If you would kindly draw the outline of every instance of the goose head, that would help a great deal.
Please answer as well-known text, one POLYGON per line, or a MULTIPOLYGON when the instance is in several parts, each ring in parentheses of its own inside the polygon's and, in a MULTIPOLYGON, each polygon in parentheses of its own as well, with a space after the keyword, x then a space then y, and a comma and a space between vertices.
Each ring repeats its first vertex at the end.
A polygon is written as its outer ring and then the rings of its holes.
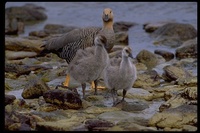
POLYGON ((113 14, 112 9, 109 8, 105 8, 103 12, 102 17, 103 21, 106 22, 113 21, 113 16, 114 18, 113 14))

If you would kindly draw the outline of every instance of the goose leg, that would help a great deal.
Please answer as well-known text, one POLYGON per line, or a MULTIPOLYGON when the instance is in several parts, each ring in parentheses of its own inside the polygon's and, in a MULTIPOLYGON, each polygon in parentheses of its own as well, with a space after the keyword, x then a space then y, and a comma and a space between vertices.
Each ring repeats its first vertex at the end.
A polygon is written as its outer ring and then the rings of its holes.
POLYGON ((94 80, 95 90, 94 96, 95 95, 97 95, 97 90, 98 80, 94 80))
MULTIPOLYGON (((95 89, 95 84, 93 80, 91 83, 91 87, 89 88, 94 89, 95 89)), ((98 89, 105 89, 107 87, 101 86, 97 86, 98 89)))
POLYGON ((85 98, 85 92, 86 84, 84 83, 80 85, 82 85, 83 98, 84 100, 85 98))
POLYGON ((62 84, 67 87, 69 86, 70 77, 68 73, 65 80, 66 81, 62 84))

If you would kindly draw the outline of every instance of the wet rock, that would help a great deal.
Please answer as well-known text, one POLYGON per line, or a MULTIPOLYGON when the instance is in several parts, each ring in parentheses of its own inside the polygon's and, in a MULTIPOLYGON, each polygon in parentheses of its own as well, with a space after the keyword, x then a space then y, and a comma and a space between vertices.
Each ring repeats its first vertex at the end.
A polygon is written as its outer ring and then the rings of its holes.
POLYGON ((87 127, 89 131, 104 131, 108 129, 109 127, 113 127, 114 125, 114 124, 108 121, 95 119, 89 119, 91 120, 86 120, 85 123, 86 128, 87 127))
POLYGON ((43 81, 42 81, 40 77, 38 77, 35 75, 29 77, 30 81, 29 79, 27 83, 24 87, 24 89, 22 93, 22 97, 26 99, 38 98, 38 97, 43 95, 46 91, 50 89, 47 84, 43 81))
POLYGON ((91 96, 87 96, 86 100, 90 102, 91 101, 96 101, 103 100, 105 98, 103 96, 97 95, 89 95, 91 96))
POLYGON ((187 78, 192 77, 192 74, 190 73, 186 70, 181 67, 170 65, 168 65, 163 68, 164 72, 163 72, 162 76, 165 81, 175 81, 180 78, 187 78))
POLYGON ((115 33, 119 32, 120 31, 128 31, 128 29, 137 24, 132 22, 118 21, 120 22, 115 22, 113 26, 115 33))
POLYGON ((93 106, 89 107, 82 112, 84 112, 90 114, 100 114, 106 112, 110 112, 120 110, 119 108, 113 107, 102 107, 93 106))
POLYGON ((33 4, 26 4, 26 5, 19 7, 9 7, 5 9, 5 14, 7 14, 9 16, 14 18, 14 17, 19 19, 24 22, 26 21, 30 21, 43 20, 47 19, 47 15, 45 14, 44 14, 43 10, 44 12, 44 8, 40 6, 37 6, 33 4))
POLYGON ((150 33, 153 32, 164 25, 168 23, 171 23, 166 21, 160 21, 162 22, 157 22, 153 23, 149 22, 150 23, 145 23, 143 26, 143 28, 145 31, 150 33))
POLYGON ((158 74, 155 70, 148 70, 137 74, 137 78, 134 84, 133 83, 133 87, 140 88, 152 87, 160 85, 160 78, 158 74))
POLYGON ((21 59, 28 57, 32 58, 30 57, 36 57, 37 55, 37 53, 35 52, 21 51, 11 51, 7 50, 6 49, 5 54, 6 59, 10 60, 21 59))
POLYGON ((136 101, 134 102, 123 102, 122 106, 122 110, 124 111, 131 112, 137 111, 141 111, 149 107, 147 103, 140 101, 136 101))
MULTIPOLYGON (((125 97, 133 99, 143 99, 148 101, 153 99, 157 97, 153 95, 153 94, 146 90, 138 88, 132 88, 128 90, 125 97)), ((118 90, 117 93, 120 97, 121 96, 123 95, 123 92, 122 94, 123 90, 118 90)))
POLYGON ((190 58, 197 58, 197 38, 190 40, 184 42, 181 46, 176 49, 175 54, 177 59, 190 58))
MULTIPOLYGON (((165 110, 169 108, 175 108, 182 105, 186 104, 191 105, 196 105, 197 103, 197 87, 188 87, 183 89, 179 88, 181 89, 177 92, 176 90, 174 95, 173 93, 170 99, 169 99, 159 107, 160 112, 161 111, 165 110)), ((165 94, 166 96, 168 92, 169 94, 169 91, 165 94)))
POLYGON ((59 120, 57 121, 53 121, 41 122, 37 122, 36 126, 36 130, 38 131, 42 131, 40 130, 45 131, 72 131, 76 129, 76 127, 79 127, 86 118, 81 116, 80 117, 76 116, 72 116, 71 118, 59 120))
POLYGON ((146 64, 145 66, 143 63, 137 63, 135 64, 137 71, 143 71, 147 70, 146 64))
POLYGON ((77 28, 78 28, 80 27, 72 26, 67 26, 55 24, 46 24, 44 27, 44 31, 49 34, 61 34, 69 32, 77 28))
POLYGON ((21 37, 5 37, 5 50, 14 51, 19 51, 34 52, 38 54, 42 51, 42 48, 41 47, 43 43, 42 40, 37 40, 39 39, 35 40, 21 37))
POLYGON ((17 77, 21 75, 25 75, 24 74, 28 75, 31 71, 35 71, 40 69, 44 70, 49 69, 51 69, 40 65, 20 65, 12 63, 13 64, 9 63, 5 63, 5 72, 11 73, 15 73, 17 77))
POLYGON ((30 117, 28 115, 21 113, 15 112, 17 111, 13 111, 11 112, 5 112, 5 130, 10 131, 31 131, 30 122, 30 117))
POLYGON ((177 84, 180 85, 184 86, 188 86, 192 87, 193 86, 197 86, 198 82, 197 84, 197 76, 194 76, 186 78, 181 78, 177 79, 177 84))
POLYGON ((128 33, 126 32, 117 32, 116 34, 115 32, 115 36, 116 40, 115 38, 116 43, 123 44, 124 45, 128 45, 128 33))
POLYGON ((152 36, 156 38, 156 39, 154 43, 155 44, 157 45, 158 44, 173 47, 177 47, 181 45, 183 41, 184 41, 195 38, 197 35, 197 31, 193 26, 189 24, 177 23, 168 23, 159 28, 152 33, 152 36))
POLYGON ((65 109, 78 109, 82 108, 82 102, 78 94, 79 93, 76 93, 68 89, 67 90, 53 89, 55 90, 50 90, 44 93, 43 96, 45 100, 47 103, 51 103, 57 105, 62 108, 65 109))
POLYGON ((5 14, 5 34, 8 35, 16 35, 24 32, 24 23, 22 22, 17 18, 14 18, 7 15, 9 14, 5 14))
POLYGON ((145 64, 148 69, 152 69, 153 68, 158 64, 158 60, 156 56, 156 55, 151 52, 147 50, 144 50, 140 51, 136 57, 136 58, 138 61, 139 62, 145 64))
POLYGON ((8 104, 10 104, 17 98, 13 95, 9 95, 5 94, 5 106, 8 104))
POLYGON ((155 50, 154 53, 160 55, 165 58, 166 61, 169 61, 174 58, 174 54, 170 52, 163 50, 155 50))
POLYGON ((197 106, 195 105, 182 105, 176 108, 170 108, 160 113, 156 113, 149 121, 149 126, 155 126, 161 128, 167 128, 165 127, 174 128, 183 128, 183 125, 188 125, 195 126, 197 121, 197 106))
POLYGON ((35 36, 41 38, 43 38, 49 36, 49 33, 46 32, 42 30, 38 31, 31 31, 29 34, 29 36, 35 36))

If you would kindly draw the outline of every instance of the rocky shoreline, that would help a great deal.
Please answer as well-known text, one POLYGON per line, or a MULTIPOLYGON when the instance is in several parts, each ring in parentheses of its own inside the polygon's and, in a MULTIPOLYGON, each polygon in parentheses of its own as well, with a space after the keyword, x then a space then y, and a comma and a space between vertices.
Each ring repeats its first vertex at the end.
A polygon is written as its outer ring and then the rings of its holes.
MULTIPOLYGON (((138 77, 132 88, 128 91, 124 102, 112 108, 112 98, 110 92, 106 89, 98 89, 98 95, 93 95, 94 91, 87 84, 86 99, 82 99, 82 94, 80 86, 74 79, 71 79, 69 88, 58 86, 64 82, 67 71, 67 64, 64 59, 61 59, 54 54, 40 55, 41 46, 45 40, 55 37, 79 27, 73 26, 67 26, 55 24, 47 24, 44 28, 39 31, 31 31, 28 36, 17 36, 24 30, 21 26, 27 23, 35 23, 35 21, 44 21, 47 17, 44 13, 44 8, 29 4, 19 10, 12 7, 6 10, 5 14, 9 19, 6 21, 5 34, 5 130, 8 131, 197 131, 197 72, 197 43, 197 30, 189 24, 166 22, 149 23, 143 24, 143 30, 152 37, 153 44, 158 46, 163 45, 170 48, 175 49, 175 53, 163 50, 155 49, 154 53, 145 48, 138 53, 133 62, 136 66, 138 73, 138 77), (12 16, 26 16, 26 18, 16 18, 12 16), (42 16, 35 18, 34 14, 42 16), (15 96, 13 91, 19 91, 15 96), (12 15, 13 11, 18 14, 12 15)), ((128 33, 129 28, 134 28, 135 25, 140 25, 133 22, 115 22, 114 27, 116 35, 116 44, 109 55, 111 59, 114 56, 120 56, 121 51, 124 46, 129 45, 128 38, 131 37, 128 33)), ((122 89, 117 92, 119 98, 122 99, 122 89)), ((101 85, 105 85, 102 80, 101 85)))

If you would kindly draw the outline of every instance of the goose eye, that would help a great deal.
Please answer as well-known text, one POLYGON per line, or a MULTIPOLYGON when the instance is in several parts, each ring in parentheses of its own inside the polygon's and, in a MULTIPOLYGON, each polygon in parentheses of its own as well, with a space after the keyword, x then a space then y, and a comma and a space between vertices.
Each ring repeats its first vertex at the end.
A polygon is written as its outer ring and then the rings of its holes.
POLYGON ((129 51, 126 49, 125 51, 128 53, 129 51))
POLYGON ((112 11, 109 12, 112 13, 112 11))

